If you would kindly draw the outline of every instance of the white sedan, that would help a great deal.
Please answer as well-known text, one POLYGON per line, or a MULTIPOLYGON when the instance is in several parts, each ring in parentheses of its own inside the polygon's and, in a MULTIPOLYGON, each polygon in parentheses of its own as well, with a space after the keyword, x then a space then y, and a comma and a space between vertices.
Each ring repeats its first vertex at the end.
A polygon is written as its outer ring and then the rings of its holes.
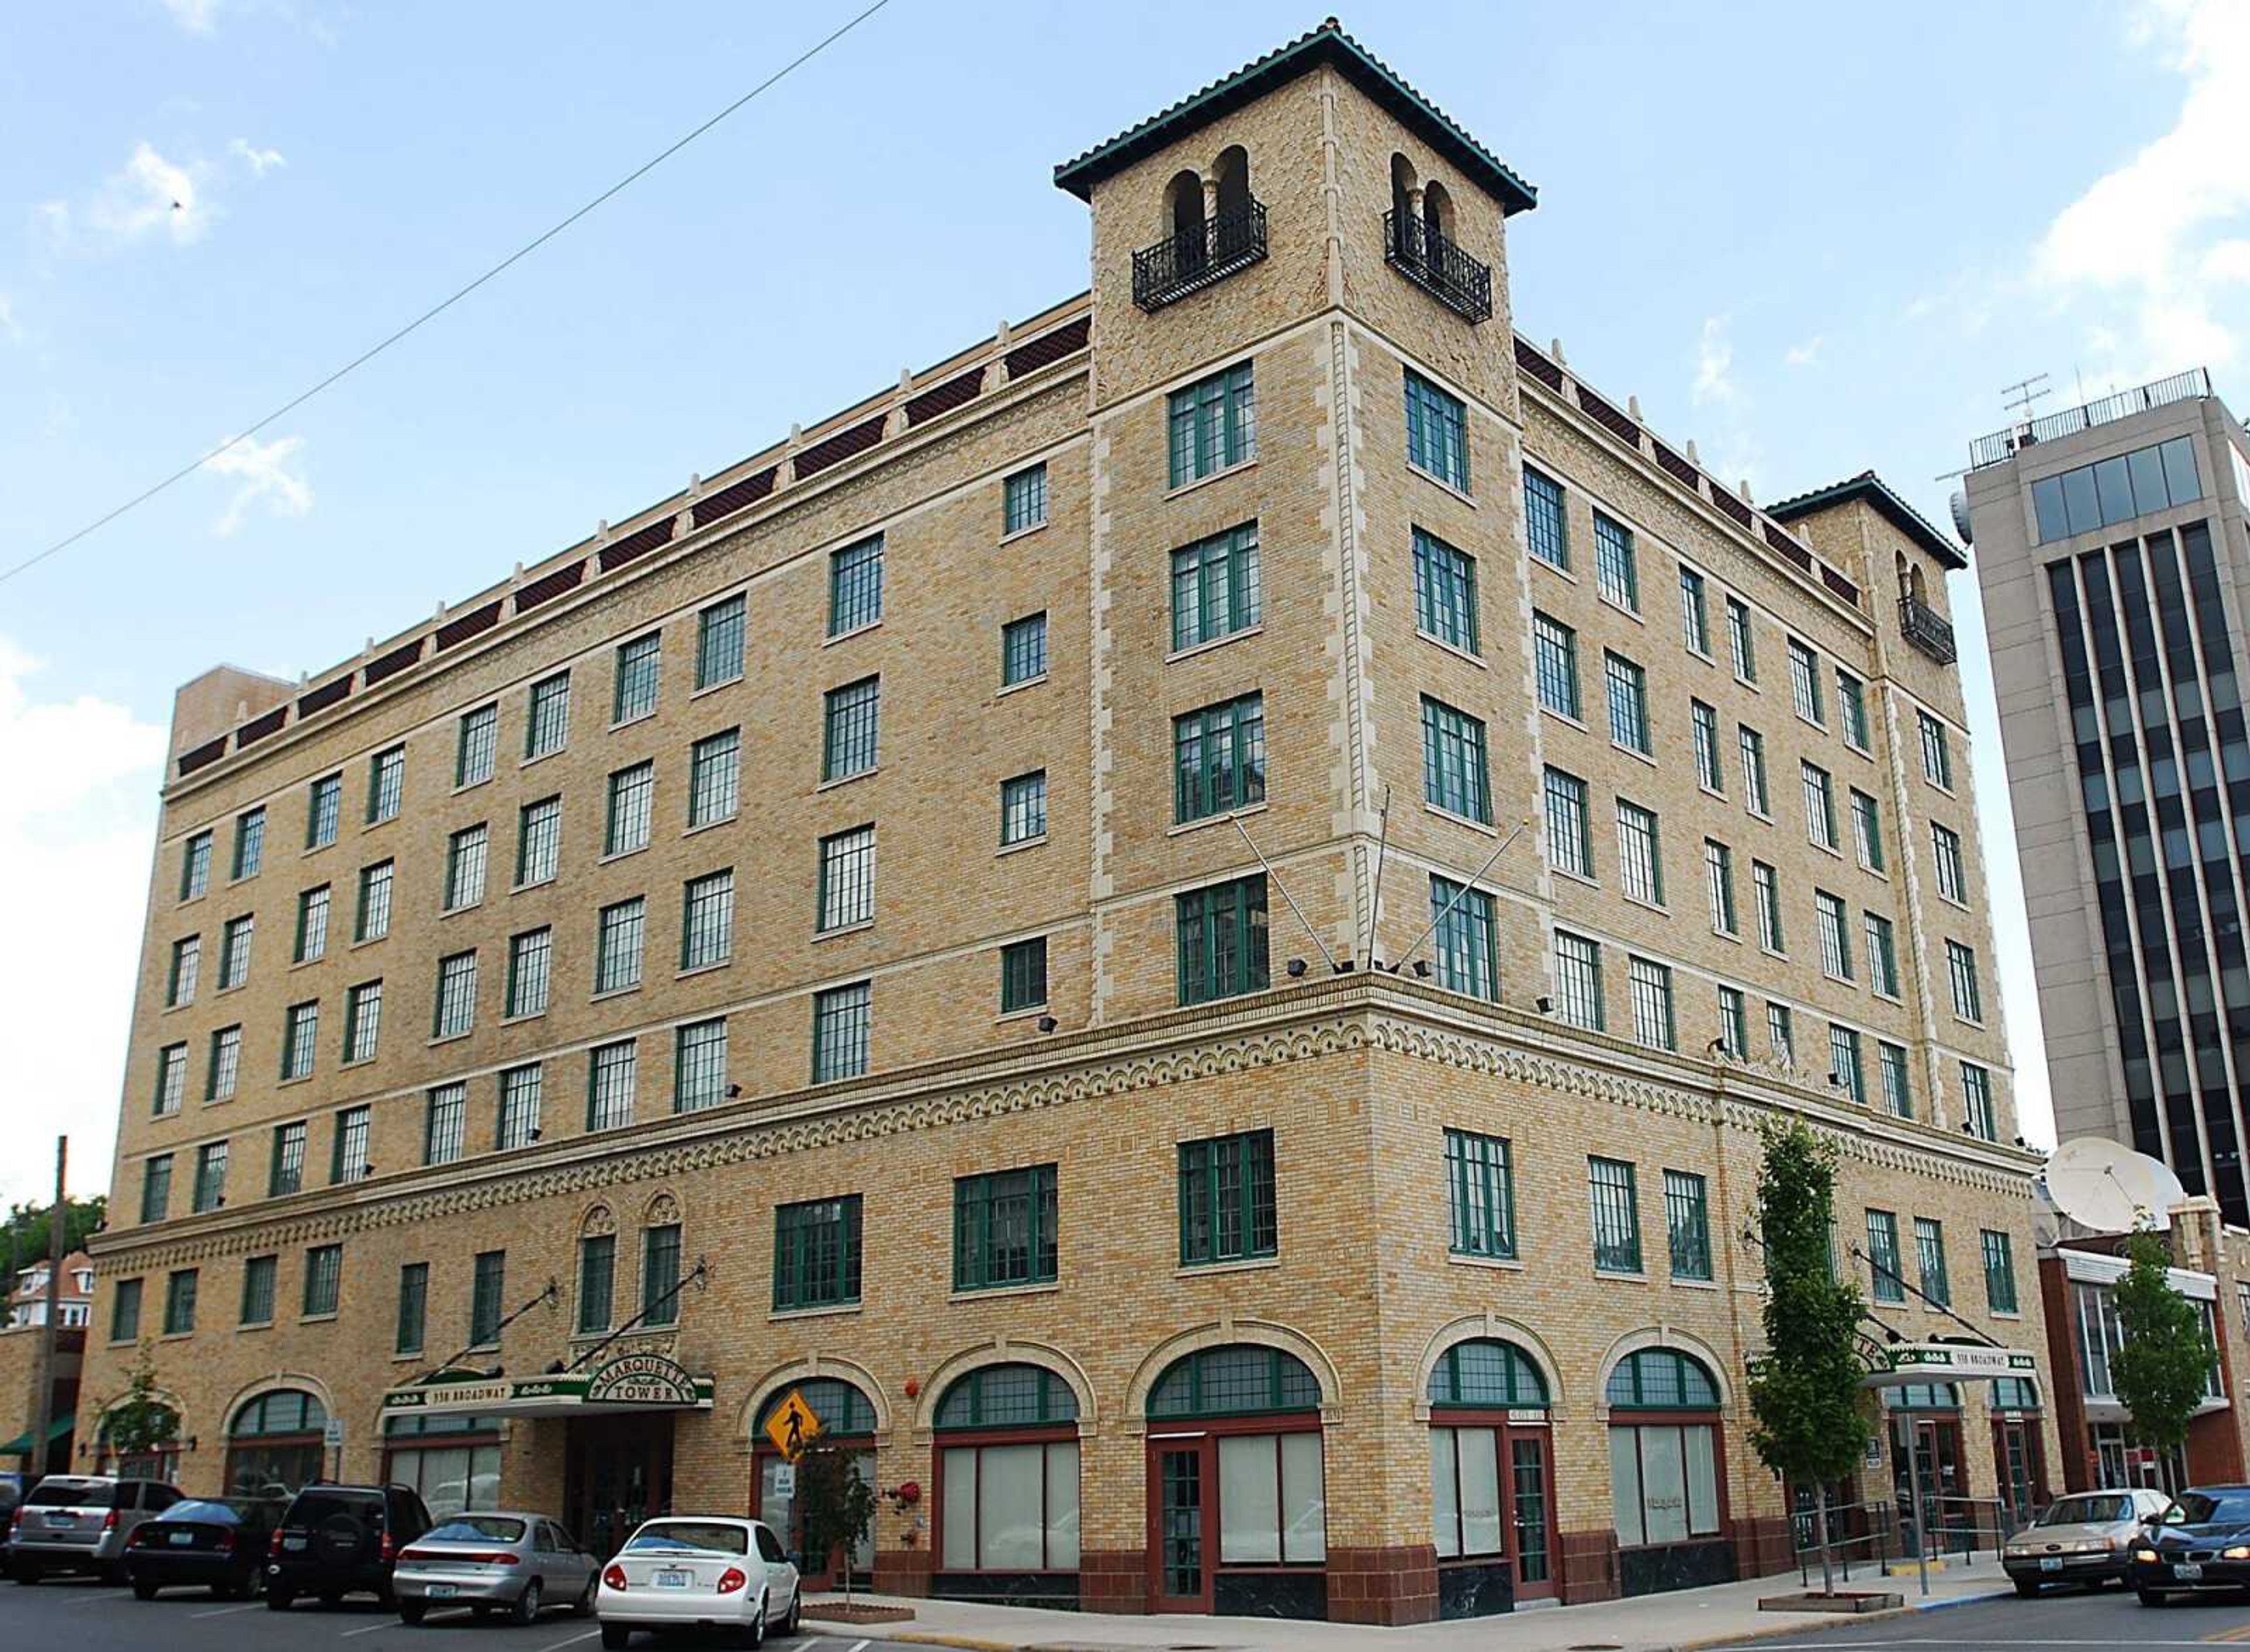
POLYGON ((761 1647, 770 1628, 794 1635, 800 1628, 799 1573, 772 1531, 759 1520, 726 1517, 666 1517, 644 1522, 602 1570, 596 1603, 604 1648, 611 1652, 626 1647, 633 1631, 709 1628, 730 1631, 737 1645, 761 1647))

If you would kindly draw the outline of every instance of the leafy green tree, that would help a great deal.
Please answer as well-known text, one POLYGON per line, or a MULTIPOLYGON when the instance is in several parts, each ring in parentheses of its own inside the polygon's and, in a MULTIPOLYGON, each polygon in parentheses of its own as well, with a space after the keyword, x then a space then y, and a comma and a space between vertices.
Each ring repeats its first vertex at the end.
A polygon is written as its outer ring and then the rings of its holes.
POLYGON ((2205 1397, 2208 1373, 2215 1358, 2199 1312, 2171 1284, 2167 1274, 2173 1259, 2163 1236, 2143 1225, 2125 1242, 2129 1269, 2115 1289, 2115 1302, 2122 1331, 2122 1346, 2110 1362, 2116 1395, 2130 1412, 2134 1434, 2142 1443, 2165 1455, 2183 1443, 2190 1419, 2205 1397))
POLYGON ((1769 1284, 1763 1316, 1767 1350, 1749 1373, 1752 1445, 1764 1462, 1790 1483, 1813 1490, 1816 1543, 1820 1548, 1824 1593, 1834 1593, 1828 1544, 1826 1486, 1852 1474, 1871 1435, 1855 1341, 1864 1306, 1857 1285, 1836 1276, 1830 1256, 1836 1163, 1836 1148, 1798 1120, 1769 1121, 1763 1128, 1763 1158, 1757 1187, 1757 1214, 1769 1284))
POLYGON ((140 1346, 137 1361, 128 1378, 127 1397, 107 1412, 104 1423, 109 1453, 120 1460, 154 1455, 172 1442, 178 1433, 177 1413, 159 1397, 151 1345, 144 1340, 140 1346))
POLYGON ((797 1459, 796 1509, 803 1528, 804 1568, 809 1572, 823 1569, 841 1552, 845 1599, 850 1600, 852 1590, 851 1557, 869 1531, 874 1512, 875 1493, 860 1475, 853 1452, 833 1445, 814 1443, 797 1459))
MULTIPOLYGON (((50 1246, 50 1203, 24 1201, 11 1205, 0 1234, 0 1251, 11 1284, 16 1273, 48 1257, 50 1246)), ((69 1198, 65 1201, 66 1255, 83 1249, 92 1232, 105 1220, 106 1199, 98 1195, 90 1199, 69 1198)))

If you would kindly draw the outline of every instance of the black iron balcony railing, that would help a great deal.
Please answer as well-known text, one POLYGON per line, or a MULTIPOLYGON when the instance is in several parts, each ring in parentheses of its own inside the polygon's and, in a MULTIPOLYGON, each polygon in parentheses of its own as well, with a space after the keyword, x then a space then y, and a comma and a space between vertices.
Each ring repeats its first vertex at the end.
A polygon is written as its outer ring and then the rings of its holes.
POLYGON ((1953 664, 1958 657, 1954 631, 1950 623, 1926 603, 1908 594, 1901 598, 1900 614, 1902 635, 1909 643, 1941 664, 1953 664))
POLYGON ((1417 215, 1395 210, 1384 215, 1386 261, 1411 280, 1474 324, 1489 319, 1493 312, 1491 270, 1417 215))
POLYGON ((1206 219, 1201 225, 1138 251, 1134 254, 1134 297, 1136 306, 1151 312, 1178 300, 1264 258, 1267 253, 1266 211, 1254 198, 1243 206, 1206 219))

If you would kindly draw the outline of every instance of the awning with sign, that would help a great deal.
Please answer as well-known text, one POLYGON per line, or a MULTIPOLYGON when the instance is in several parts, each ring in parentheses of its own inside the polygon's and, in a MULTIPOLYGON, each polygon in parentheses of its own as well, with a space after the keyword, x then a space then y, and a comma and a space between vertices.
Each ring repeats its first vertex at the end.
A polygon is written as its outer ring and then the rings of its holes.
POLYGON ((2033 1354, 2001 1347, 1948 1342, 1890 1344, 1881 1350, 1886 1366, 1870 1372, 1862 1380, 1862 1387, 1875 1387, 1955 1380, 1981 1380, 2037 1374, 2037 1360, 2033 1354))
POLYGON ((709 1410, 714 1403, 714 1382, 709 1376, 696 1376, 663 1355, 638 1353, 621 1355, 587 1373, 544 1373, 523 1378, 487 1377, 473 1373, 442 1373, 424 1383, 393 1388, 383 1396, 383 1416, 476 1415, 511 1417, 589 1416, 651 1411, 709 1410))

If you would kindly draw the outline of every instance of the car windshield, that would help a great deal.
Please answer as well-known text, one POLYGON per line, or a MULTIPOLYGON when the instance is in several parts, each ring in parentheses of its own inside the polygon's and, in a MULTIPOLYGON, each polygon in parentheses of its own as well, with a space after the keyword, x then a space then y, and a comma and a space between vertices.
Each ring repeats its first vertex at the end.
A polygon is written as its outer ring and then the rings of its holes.
POLYGON ((2035 1524, 2045 1526, 2126 1521, 2134 1518, 2131 1497, 2103 1495, 2072 1497, 2058 1499, 2041 1514, 2035 1524))
POLYGON ((25 1500, 26 1505, 35 1507, 110 1507, 119 1487, 110 1483, 50 1477, 41 1482, 25 1500))
POLYGON ((426 1533, 424 1541, 437 1543, 473 1543, 485 1541, 513 1544, 523 1538, 527 1524, 520 1519, 488 1515, 464 1515, 450 1519, 426 1533))
POLYGON ((749 1552, 748 1530, 744 1527, 710 1522, 668 1521, 645 1525, 631 1538, 625 1548, 634 1552, 677 1552, 701 1551, 740 1555, 749 1552))
POLYGON ((2182 1493, 2162 1517, 2165 1525, 2250 1524, 2250 1491, 2216 1492, 2191 1490, 2182 1493))
POLYGON ((245 1517, 244 1511, 224 1502, 215 1500, 187 1500, 163 1511, 156 1518, 170 1522, 197 1522, 224 1525, 239 1524, 245 1517))

